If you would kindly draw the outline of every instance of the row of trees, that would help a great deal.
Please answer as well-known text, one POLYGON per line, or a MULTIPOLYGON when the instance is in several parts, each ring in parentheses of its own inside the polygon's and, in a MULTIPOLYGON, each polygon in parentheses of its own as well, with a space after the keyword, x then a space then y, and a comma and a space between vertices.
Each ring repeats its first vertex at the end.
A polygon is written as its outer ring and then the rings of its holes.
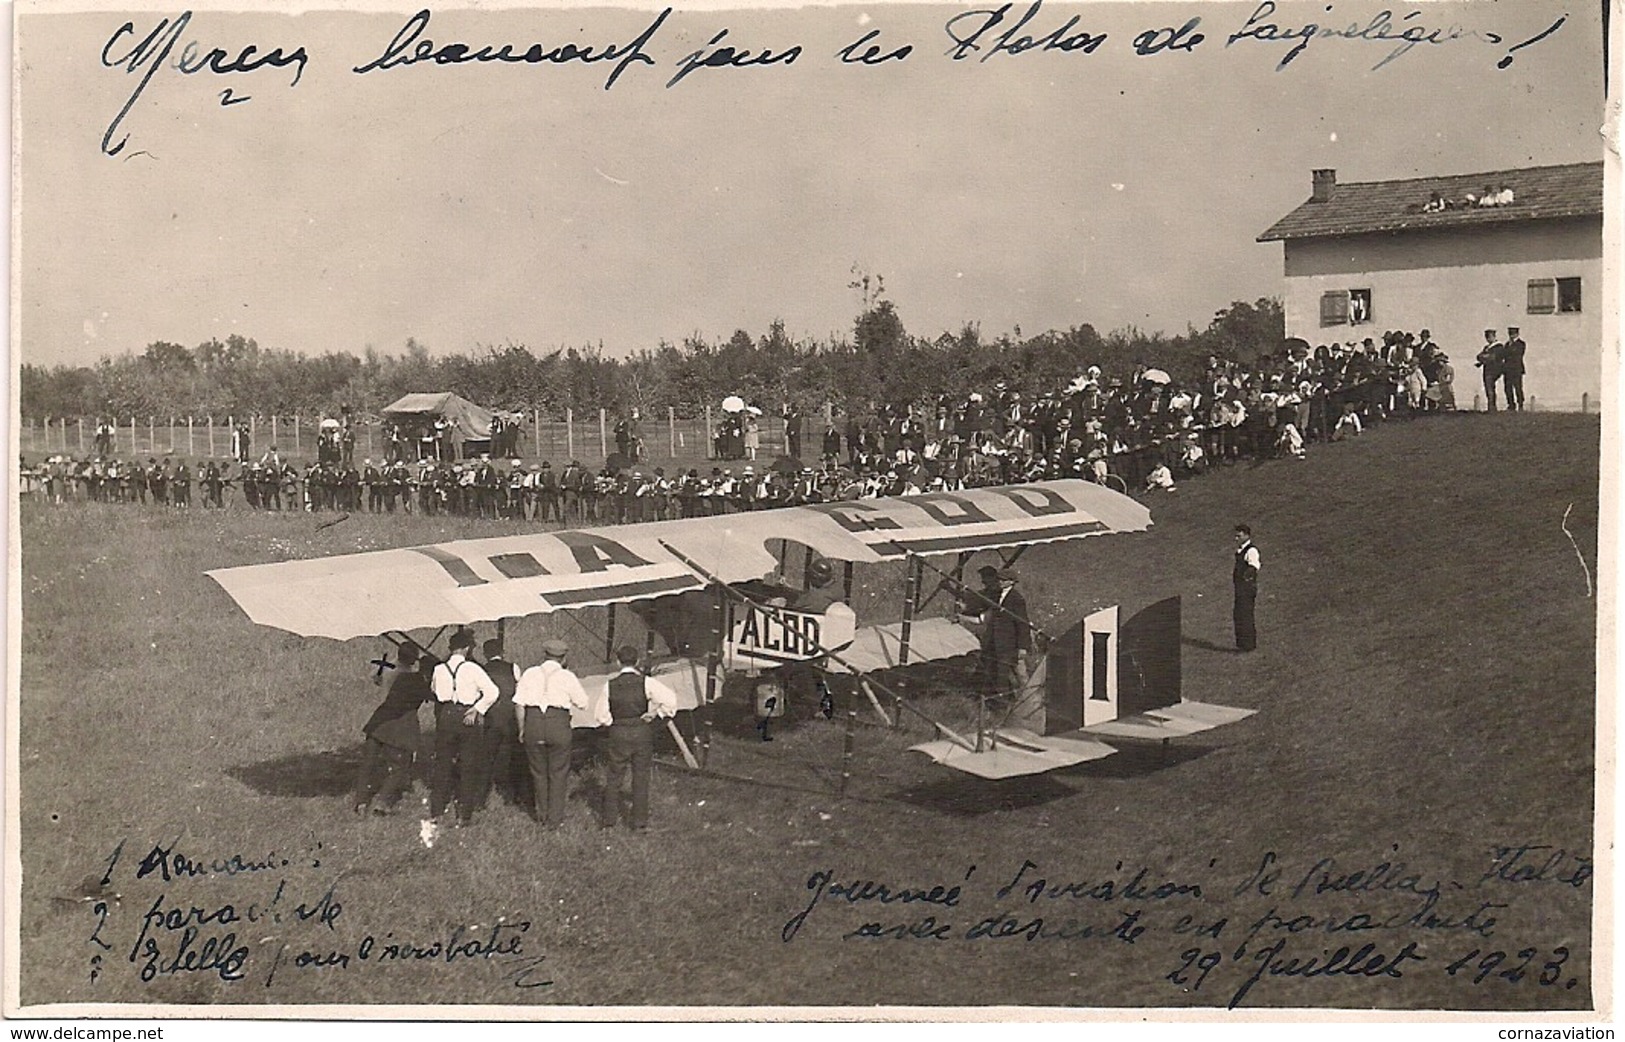
POLYGON ((854 410, 988 388, 998 379, 1030 392, 1061 387, 1092 363, 1109 373, 1127 373, 1137 362, 1195 376, 1209 354, 1249 358, 1278 348, 1285 333, 1282 307, 1274 298, 1234 303, 1217 313, 1206 328, 1171 337, 1126 328, 1101 336, 1090 324, 1023 338, 1019 330, 986 341, 975 324, 931 339, 909 335, 893 302, 867 289, 850 340, 792 339, 779 321, 758 337, 741 329, 719 344, 695 336, 616 360, 595 349, 565 349, 539 354, 518 343, 439 357, 411 339, 402 354, 328 352, 317 356, 263 348, 250 338, 235 335, 189 347, 159 340, 140 353, 104 359, 92 367, 21 365, 20 404, 25 417, 165 415, 337 414, 343 404, 366 416, 408 392, 450 390, 489 407, 563 413, 563 409, 621 411, 632 407, 690 415, 735 393, 771 409, 788 400, 814 411, 827 401, 854 410))

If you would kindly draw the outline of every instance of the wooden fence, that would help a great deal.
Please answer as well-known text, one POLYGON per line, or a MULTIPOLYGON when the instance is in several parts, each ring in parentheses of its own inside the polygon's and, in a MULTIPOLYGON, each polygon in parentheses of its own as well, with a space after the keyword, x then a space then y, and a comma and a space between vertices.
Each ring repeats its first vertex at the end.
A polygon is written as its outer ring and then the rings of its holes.
MULTIPOLYGON (((239 421, 236 417, 126 417, 113 421, 112 456, 225 458, 230 456, 232 433, 239 421)), ((569 410, 564 418, 544 417, 533 411, 519 434, 520 457, 564 463, 575 458, 596 467, 615 450, 614 418, 602 409, 579 415, 569 410)), ((679 417, 669 409, 665 417, 644 419, 640 424, 646 460, 701 460, 712 456, 714 431, 722 415, 708 408, 704 416, 679 417)), ((25 456, 58 453, 84 457, 96 454, 96 418, 24 418, 20 423, 19 452, 25 456)), ((242 421, 249 427, 251 453, 256 459, 274 444, 282 457, 297 460, 315 459, 319 418, 295 416, 251 416, 242 421)), ((382 422, 364 421, 355 424, 354 459, 382 459, 386 449, 382 422)), ((784 420, 766 415, 761 420, 759 458, 770 461, 787 449, 784 420)), ((803 454, 817 455, 822 417, 813 416, 803 420, 803 454)))

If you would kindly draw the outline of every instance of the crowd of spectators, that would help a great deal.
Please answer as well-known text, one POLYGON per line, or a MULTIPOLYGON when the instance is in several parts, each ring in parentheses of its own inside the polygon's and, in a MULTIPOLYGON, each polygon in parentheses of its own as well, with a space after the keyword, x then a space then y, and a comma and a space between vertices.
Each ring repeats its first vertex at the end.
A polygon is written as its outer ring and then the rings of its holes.
POLYGON ((1211 355, 1199 377, 1182 381, 1142 365, 1125 374, 1108 374, 1091 365, 1065 386, 1034 393, 999 382, 963 397, 890 406, 828 424, 816 442, 804 441, 805 418, 792 407, 781 408, 788 456, 736 465, 730 451, 707 469, 618 464, 593 471, 574 460, 562 466, 489 456, 455 462, 435 453, 410 463, 398 452, 356 463, 349 452, 329 451, 302 469, 270 449, 257 460, 202 461, 194 467, 171 457, 124 461, 107 454, 81 459, 60 455, 22 471, 26 489, 58 503, 76 499, 189 507, 194 483, 204 508, 224 509, 230 489, 251 509, 446 514, 573 524, 605 524, 661 520, 833 500, 911 494, 1061 478, 1086 478, 1136 494, 1172 490, 1185 478, 1238 461, 1304 457, 1311 447, 1357 436, 1371 424, 1455 409, 1454 366, 1424 330, 1315 346, 1296 340, 1247 364, 1211 355))

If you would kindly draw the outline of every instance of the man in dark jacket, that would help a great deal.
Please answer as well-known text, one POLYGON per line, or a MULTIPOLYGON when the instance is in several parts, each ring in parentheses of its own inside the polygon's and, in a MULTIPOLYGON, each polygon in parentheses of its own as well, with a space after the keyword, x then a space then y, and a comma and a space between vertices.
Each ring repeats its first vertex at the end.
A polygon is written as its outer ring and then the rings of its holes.
POLYGON ((420 706, 434 699, 428 677, 418 669, 420 651, 414 644, 402 644, 398 650, 399 668, 391 681, 387 695, 364 726, 365 743, 354 807, 356 815, 392 813, 394 805, 412 780, 411 766, 419 741, 418 711, 420 706))
POLYGON ((1508 340, 1504 347, 1503 377, 1508 411, 1524 411, 1524 401, 1523 378, 1525 374, 1525 357, 1526 345, 1521 336, 1518 327, 1507 327, 1508 340))
MULTIPOLYGON (((1476 356, 1475 365, 1480 368, 1487 405, 1487 411, 1492 413, 1497 411, 1497 385, 1505 373, 1506 357, 1506 348, 1497 339, 1495 329, 1484 330, 1485 344, 1476 356)), ((1509 380, 1508 385, 1508 407, 1510 411, 1513 407, 1511 396, 1511 385, 1509 380)))
POLYGON ((982 657, 983 691, 989 697, 1012 696, 1024 686, 1028 676, 1028 656, 1032 646, 1031 626, 1024 597, 1015 587, 1019 579, 1013 570, 1003 569, 984 576, 989 582, 983 597, 987 605, 982 615, 984 630, 982 657))
MULTIPOLYGON (((519 676, 518 668, 503 657, 503 646, 500 640, 493 638, 485 641, 482 647, 486 671, 498 688, 498 699, 487 712, 485 761, 488 768, 488 783, 510 806, 520 803, 520 784, 514 770, 519 750, 519 728, 513 699, 519 676)), ((488 794, 481 794, 482 805, 488 794)))

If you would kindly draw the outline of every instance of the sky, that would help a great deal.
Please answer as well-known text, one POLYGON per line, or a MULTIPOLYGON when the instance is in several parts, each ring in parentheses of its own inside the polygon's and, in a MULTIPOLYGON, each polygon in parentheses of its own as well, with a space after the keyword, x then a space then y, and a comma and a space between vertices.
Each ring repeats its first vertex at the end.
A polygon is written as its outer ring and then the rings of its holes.
MULTIPOLYGON (((1241 36, 1255 3, 1043 4, 1018 35, 1105 33, 1097 47, 993 52, 991 43, 1031 6, 1022 0, 960 61, 946 53, 997 5, 976 0, 960 5, 894 4, 741 11, 676 8, 610 90, 603 87, 613 63, 411 65, 354 73, 381 56, 416 8, 289 15, 196 9, 167 61, 129 69, 118 60, 176 10, 21 11, 17 27, 17 357, 33 365, 88 364, 162 339, 189 345, 236 332, 277 350, 400 352, 409 337, 442 354, 516 342, 538 351, 600 344, 613 356, 697 335, 716 341, 781 320, 792 337, 846 336, 861 305, 853 270, 880 275, 909 332, 930 337, 975 322, 986 336, 1081 326, 1180 333, 1230 302, 1280 293, 1282 246, 1255 237, 1308 196, 1311 169, 1335 168, 1341 181, 1364 181, 1602 159, 1601 31, 1598 7, 1533 0, 1388 6, 1400 28, 1452 29, 1388 61, 1393 42, 1316 37, 1284 68, 1278 64, 1297 42, 1241 36), (198 52, 305 48, 304 66, 186 74, 174 66, 191 40, 198 52), (726 28, 725 44, 781 56, 772 65, 697 69, 670 87, 681 61, 726 28), (1138 56, 1136 34, 1195 18, 1199 44, 1138 56), (909 43, 908 57, 868 68, 840 63, 835 52, 873 30, 884 52, 909 43), (103 134, 151 70, 109 142, 123 150, 104 155, 103 134), (1565 17, 1545 40, 1510 50, 1565 17)), ((658 17, 658 9, 471 9, 437 6, 421 37, 444 43, 626 45, 658 17)), ((1368 27, 1384 3, 1280 3, 1264 21, 1291 32, 1307 24, 1368 27)))

